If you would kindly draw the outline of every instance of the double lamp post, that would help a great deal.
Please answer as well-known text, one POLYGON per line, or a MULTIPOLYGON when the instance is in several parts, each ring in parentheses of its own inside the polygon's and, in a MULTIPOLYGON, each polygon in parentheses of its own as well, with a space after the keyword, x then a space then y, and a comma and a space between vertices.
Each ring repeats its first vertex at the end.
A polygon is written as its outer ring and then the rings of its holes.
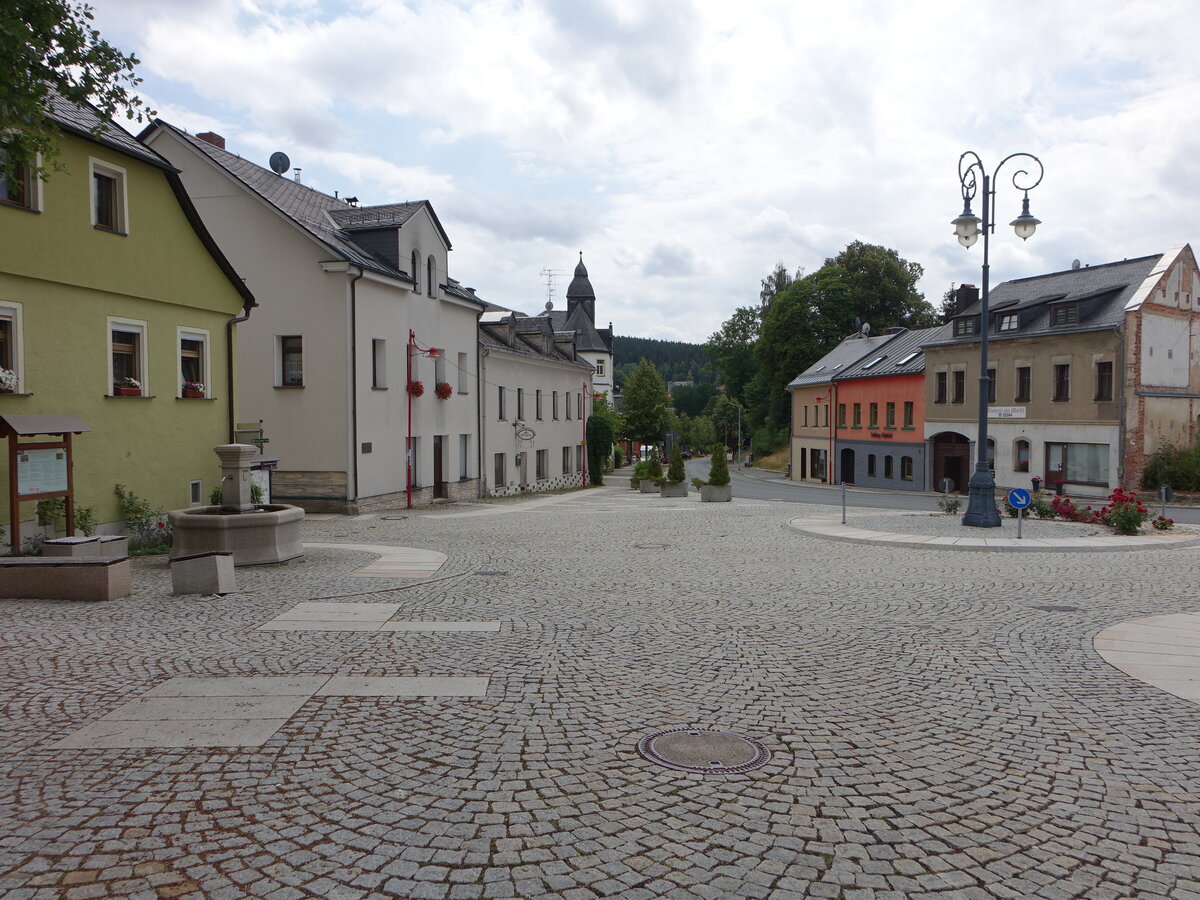
POLYGON ((982 285, 979 315, 980 361, 977 456, 976 468, 969 482, 969 497, 968 508, 962 522, 964 526, 985 527, 1000 527, 1000 519, 996 504, 994 477, 989 460, 987 427, 990 380, 988 364, 989 308, 989 239, 994 230, 995 180, 1001 169, 1011 160, 1032 161, 1036 166, 1036 179, 1027 168, 1018 168, 1011 178, 1014 188, 1024 194, 1021 214, 1010 223, 1019 238, 1026 240, 1033 235, 1040 220, 1030 214, 1028 192, 1039 185, 1045 172, 1039 158, 1027 153, 1016 153, 1005 157, 989 175, 980 157, 972 150, 960 155, 959 169, 963 211, 953 222, 959 242, 968 249, 983 235, 982 285), (978 195, 981 200, 982 219, 972 212, 971 202, 978 195))

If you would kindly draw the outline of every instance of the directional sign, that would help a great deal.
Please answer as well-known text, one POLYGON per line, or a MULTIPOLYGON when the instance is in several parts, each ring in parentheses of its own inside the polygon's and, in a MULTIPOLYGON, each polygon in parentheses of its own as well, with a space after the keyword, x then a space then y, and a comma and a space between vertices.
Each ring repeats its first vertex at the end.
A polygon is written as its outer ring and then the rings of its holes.
POLYGON ((1013 508, 1018 509, 1024 509, 1030 506, 1031 502, 1031 496, 1027 490, 1017 488, 1011 490, 1008 495, 1008 501, 1013 508))

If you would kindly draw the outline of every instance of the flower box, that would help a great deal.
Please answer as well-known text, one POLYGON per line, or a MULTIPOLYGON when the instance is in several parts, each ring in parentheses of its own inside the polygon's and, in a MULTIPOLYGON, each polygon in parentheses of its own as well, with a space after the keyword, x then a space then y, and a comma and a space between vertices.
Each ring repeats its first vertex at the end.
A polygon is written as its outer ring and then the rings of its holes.
POLYGON ((142 395, 141 387, 118 385, 114 385, 113 390, 113 395, 121 397, 138 397, 142 395))
POLYGON ((204 391, 190 388, 184 388, 182 391, 182 397, 187 398, 197 398, 201 399, 205 397, 204 391))

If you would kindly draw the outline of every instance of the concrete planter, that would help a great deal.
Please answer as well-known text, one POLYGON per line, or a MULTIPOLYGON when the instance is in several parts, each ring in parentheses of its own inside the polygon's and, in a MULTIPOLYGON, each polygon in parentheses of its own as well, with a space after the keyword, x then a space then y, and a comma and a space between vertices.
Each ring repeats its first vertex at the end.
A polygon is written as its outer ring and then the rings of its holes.
POLYGON ((688 494, 688 486, 686 482, 680 482, 676 484, 665 483, 661 489, 661 496, 665 498, 686 498, 688 494))
POLYGON ((729 502, 732 498, 732 490, 731 485, 706 485, 701 486, 700 492, 702 502, 729 502))
POLYGON ((653 480, 647 479, 642 479, 639 484, 639 491, 644 494, 649 493, 659 493, 659 487, 653 480))

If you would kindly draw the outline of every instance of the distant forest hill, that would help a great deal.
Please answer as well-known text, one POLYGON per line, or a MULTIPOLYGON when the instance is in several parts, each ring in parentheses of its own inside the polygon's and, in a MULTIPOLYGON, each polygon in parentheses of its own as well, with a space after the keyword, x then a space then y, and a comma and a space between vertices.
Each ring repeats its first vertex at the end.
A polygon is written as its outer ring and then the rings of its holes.
POLYGON ((623 385, 642 357, 653 364, 667 382, 692 380, 698 383, 714 383, 716 378, 715 368, 704 350, 703 345, 684 342, 632 337, 614 336, 614 375, 616 384, 623 385))

